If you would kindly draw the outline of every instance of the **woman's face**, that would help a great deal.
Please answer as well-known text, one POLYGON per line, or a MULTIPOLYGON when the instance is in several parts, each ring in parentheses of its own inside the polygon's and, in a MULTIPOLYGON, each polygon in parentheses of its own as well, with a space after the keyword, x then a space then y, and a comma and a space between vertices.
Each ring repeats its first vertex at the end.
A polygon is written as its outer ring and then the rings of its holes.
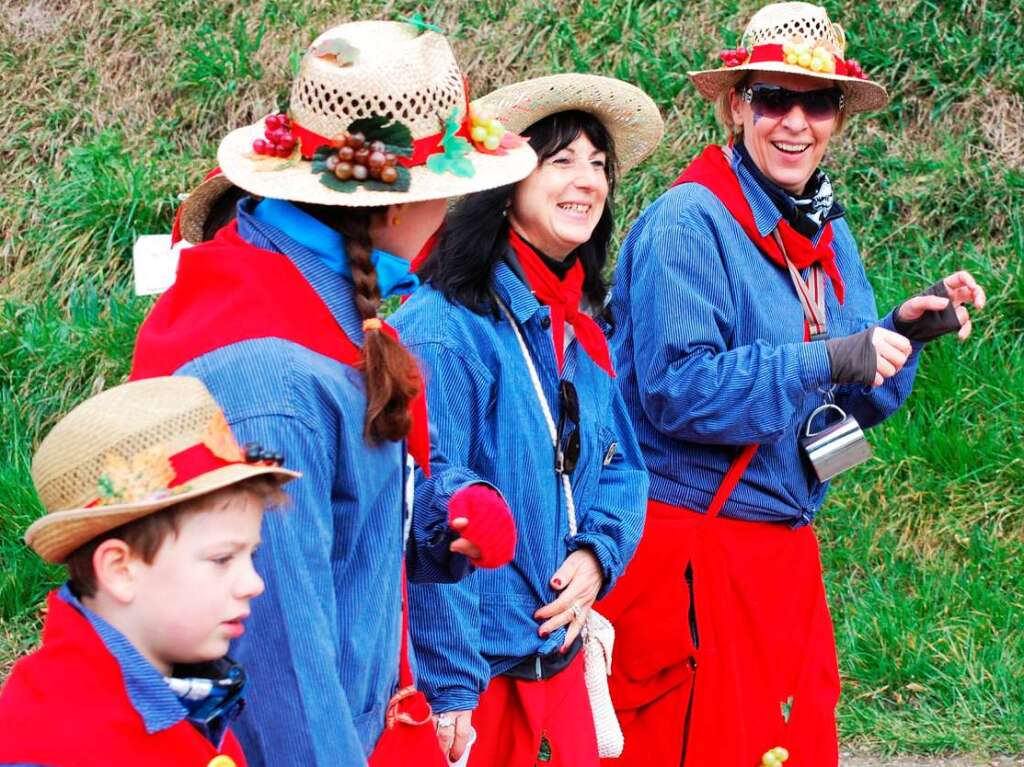
MULTIPOLYGON (((837 114, 811 119, 799 104, 795 104, 788 112, 780 117, 772 117, 759 113, 754 106, 743 99, 740 93, 733 91, 730 101, 734 123, 743 125, 743 143, 759 170, 780 187, 799 195, 820 163, 837 124, 837 114)), ((763 84, 777 86, 794 91, 808 91, 829 88, 829 83, 818 78, 784 73, 757 73, 749 85, 763 84)))
POLYGON ((510 222, 523 237, 549 257, 560 260, 589 240, 603 212, 609 189, 606 168, 606 153, 595 147, 583 132, 565 148, 542 160, 536 169, 515 187, 509 213, 510 222))

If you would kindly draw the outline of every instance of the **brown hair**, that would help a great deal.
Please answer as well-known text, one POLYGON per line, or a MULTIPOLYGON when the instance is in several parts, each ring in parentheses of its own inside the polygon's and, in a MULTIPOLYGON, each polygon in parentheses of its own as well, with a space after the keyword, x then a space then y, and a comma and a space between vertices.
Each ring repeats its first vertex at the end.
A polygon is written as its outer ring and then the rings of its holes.
POLYGON ((263 506, 281 505, 287 502, 287 497, 278 481, 266 476, 256 476, 214 492, 170 506, 101 534, 73 551, 65 561, 72 590, 79 598, 94 596, 97 590, 97 581, 92 559, 96 550, 105 540, 116 539, 123 541, 135 555, 147 564, 151 564, 166 539, 178 533, 180 520, 186 513, 217 508, 218 502, 232 495, 247 493, 256 496, 263 506))
MULTIPOLYGON (((416 361, 400 342, 382 330, 364 327, 363 360, 361 369, 365 377, 367 401, 364 424, 364 438, 371 442, 400 440, 408 436, 412 423, 408 410, 409 402, 422 391, 422 378, 416 361)), ((361 318, 365 321, 377 318, 381 303, 381 298, 376 270, 371 258, 373 244, 369 233, 371 216, 387 211, 383 207, 353 208, 307 204, 299 204, 301 208, 341 233, 346 238, 346 248, 355 288, 355 303, 361 318)))

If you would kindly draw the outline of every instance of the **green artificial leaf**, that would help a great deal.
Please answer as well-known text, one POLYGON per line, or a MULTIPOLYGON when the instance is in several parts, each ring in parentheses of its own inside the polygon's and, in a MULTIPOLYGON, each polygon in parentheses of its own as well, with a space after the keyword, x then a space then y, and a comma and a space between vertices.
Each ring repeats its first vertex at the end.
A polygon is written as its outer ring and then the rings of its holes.
POLYGON ((471 160, 466 156, 472 149, 471 143, 457 133, 461 126, 458 108, 453 108, 452 112, 444 122, 444 135, 440 143, 444 150, 442 154, 434 154, 428 157, 427 164, 428 169, 439 174, 448 172, 461 177, 473 177, 475 173, 475 168, 471 160))
POLYGON ((329 172, 326 165, 327 158, 336 152, 335 148, 325 145, 316 150, 312 158, 312 172, 317 173, 329 172))
POLYGON ((791 711, 794 699, 791 694, 786 701, 780 703, 781 715, 787 725, 791 715, 791 711))
POLYGON ((443 30, 437 25, 427 22, 424 18, 421 13, 417 12, 410 16, 402 16, 399 20, 414 26, 420 34, 426 31, 431 31, 443 34, 443 30))
POLYGON ((334 61, 339 66, 349 66, 353 64, 358 60, 359 52, 356 48, 347 41, 339 38, 339 39, 328 40, 324 41, 316 46, 313 52, 318 57, 334 61))
POLYGON ((379 140, 385 143, 387 151, 399 156, 408 157, 413 155, 411 130, 403 123, 392 119, 390 115, 384 115, 374 114, 367 118, 363 118, 353 121, 347 128, 348 133, 362 133, 366 138, 368 142, 379 140))
POLYGON ((119 498, 121 495, 115 488, 112 481, 108 475, 105 474, 100 476, 97 483, 101 497, 108 499, 119 498))

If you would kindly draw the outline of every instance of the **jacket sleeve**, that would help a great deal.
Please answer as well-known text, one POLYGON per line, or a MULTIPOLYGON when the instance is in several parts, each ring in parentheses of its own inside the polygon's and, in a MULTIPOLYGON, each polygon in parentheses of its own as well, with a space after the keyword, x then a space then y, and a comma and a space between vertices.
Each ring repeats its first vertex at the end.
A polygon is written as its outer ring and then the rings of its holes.
POLYGON ((634 330, 634 360, 643 410, 655 428, 670 437, 698 443, 738 445, 778 441, 795 429, 805 395, 829 383, 831 373, 824 342, 773 344, 760 341, 730 349, 735 310, 722 254, 709 235, 693 226, 654 218, 628 239, 625 247, 635 249, 629 311, 634 330))
POLYGON ((264 515, 263 540, 255 562, 267 588, 253 603, 245 634, 232 651, 247 672, 247 706, 233 728, 243 743, 251 762, 282 767, 304 767, 364 765, 362 745, 353 726, 353 716, 338 671, 339 626, 344 622, 338 614, 330 557, 333 522, 331 504, 333 468, 326 459, 338 451, 329 450, 321 435, 329 430, 314 429, 294 417, 274 415, 245 418, 230 424, 240 443, 254 441, 286 451, 286 467, 303 472, 303 477, 285 486, 292 502, 285 508, 264 515))
POLYGON ((593 551, 602 568, 604 579, 598 598, 602 598, 609 592, 635 552, 643 530, 648 486, 648 476, 619 388, 612 383, 611 405, 607 423, 602 430, 601 459, 610 458, 601 468, 596 501, 587 511, 576 536, 567 540, 569 551, 588 546, 593 551))
MULTIPOLYGON (((475 575, 471 574, 457 583, 409 585, 410 621, 419 674, 417 682, 436 712, 475 708, 480 695, 490 679, 489 665, 480 652, 480 607, 475 575)), ((429 508, 432 515, 447 515, 447 503, 459 486, 483 481, 467 469, 450 468, 471 464, 477 448, 476 442, 490 401, 490 376, 476 362, 464 358, 441 344, 427 343, 412 347, 425 371, 428 407, 431 414, 433 449, 443 457, 456 482, 443 471, 417 482, 416 513, 429 508)))

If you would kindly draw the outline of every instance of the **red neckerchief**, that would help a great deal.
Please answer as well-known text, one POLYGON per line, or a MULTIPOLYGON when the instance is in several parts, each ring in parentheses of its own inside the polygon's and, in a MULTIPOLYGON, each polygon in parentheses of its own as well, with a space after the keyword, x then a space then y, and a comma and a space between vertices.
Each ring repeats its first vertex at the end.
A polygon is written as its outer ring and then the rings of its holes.
POLYGON ((597 323, 589 316, 579 310, 584 276, 583 266, 578 260, 561 280, 546 266, 531 246, 510 227, 509 232, 509 242, 518 260, 530 288, 541 303, 550 307, 552 320, 553 339, 559 370, 562 370, 564 353, 564 326, 566 321, 572 326, 577 339, 590 358, 612 378, 616 375, 611 361, 606 338, 597 323))
MULTIPOLYGON (((191 360, 209 352, 248 339, 274 337, 289 341, 355 368, 362 366, 362 350, 350 340, 317 293, 286 255, 254 247, 238 235, 236 221, 218 231, 213 240, 182 251, 175 284, 161 296, 139 330, 130 380, 169 375, 191 360)), ((425 392, 421 392, 409 405, 413 425, 408 437, 408 450, 426 475, 430 473, 430 445, 425 392)), ((381 330, 397 340, 397 332, 385 323, 381 330)))
MULTIPOLYGON (((725 206, 737 221, 754 244, 771 260, 785 270, 786 264, 783 255, 771 234, 762 237, 757 227, 752 210, 742 191, 738 178, 719 145, 709 145, 683 172, 672 186, 688 182, 698 183, 713 193, 725 206)), ((780 219, 777 228, 790 260, 800 270, 818 263, 830 279, 840 305, 844 302, 844 284, 835 262, 835 254, 831 246, 833 235, 831 222, 827 223, 816 245, 793 229, 785 219, 780 219)))

